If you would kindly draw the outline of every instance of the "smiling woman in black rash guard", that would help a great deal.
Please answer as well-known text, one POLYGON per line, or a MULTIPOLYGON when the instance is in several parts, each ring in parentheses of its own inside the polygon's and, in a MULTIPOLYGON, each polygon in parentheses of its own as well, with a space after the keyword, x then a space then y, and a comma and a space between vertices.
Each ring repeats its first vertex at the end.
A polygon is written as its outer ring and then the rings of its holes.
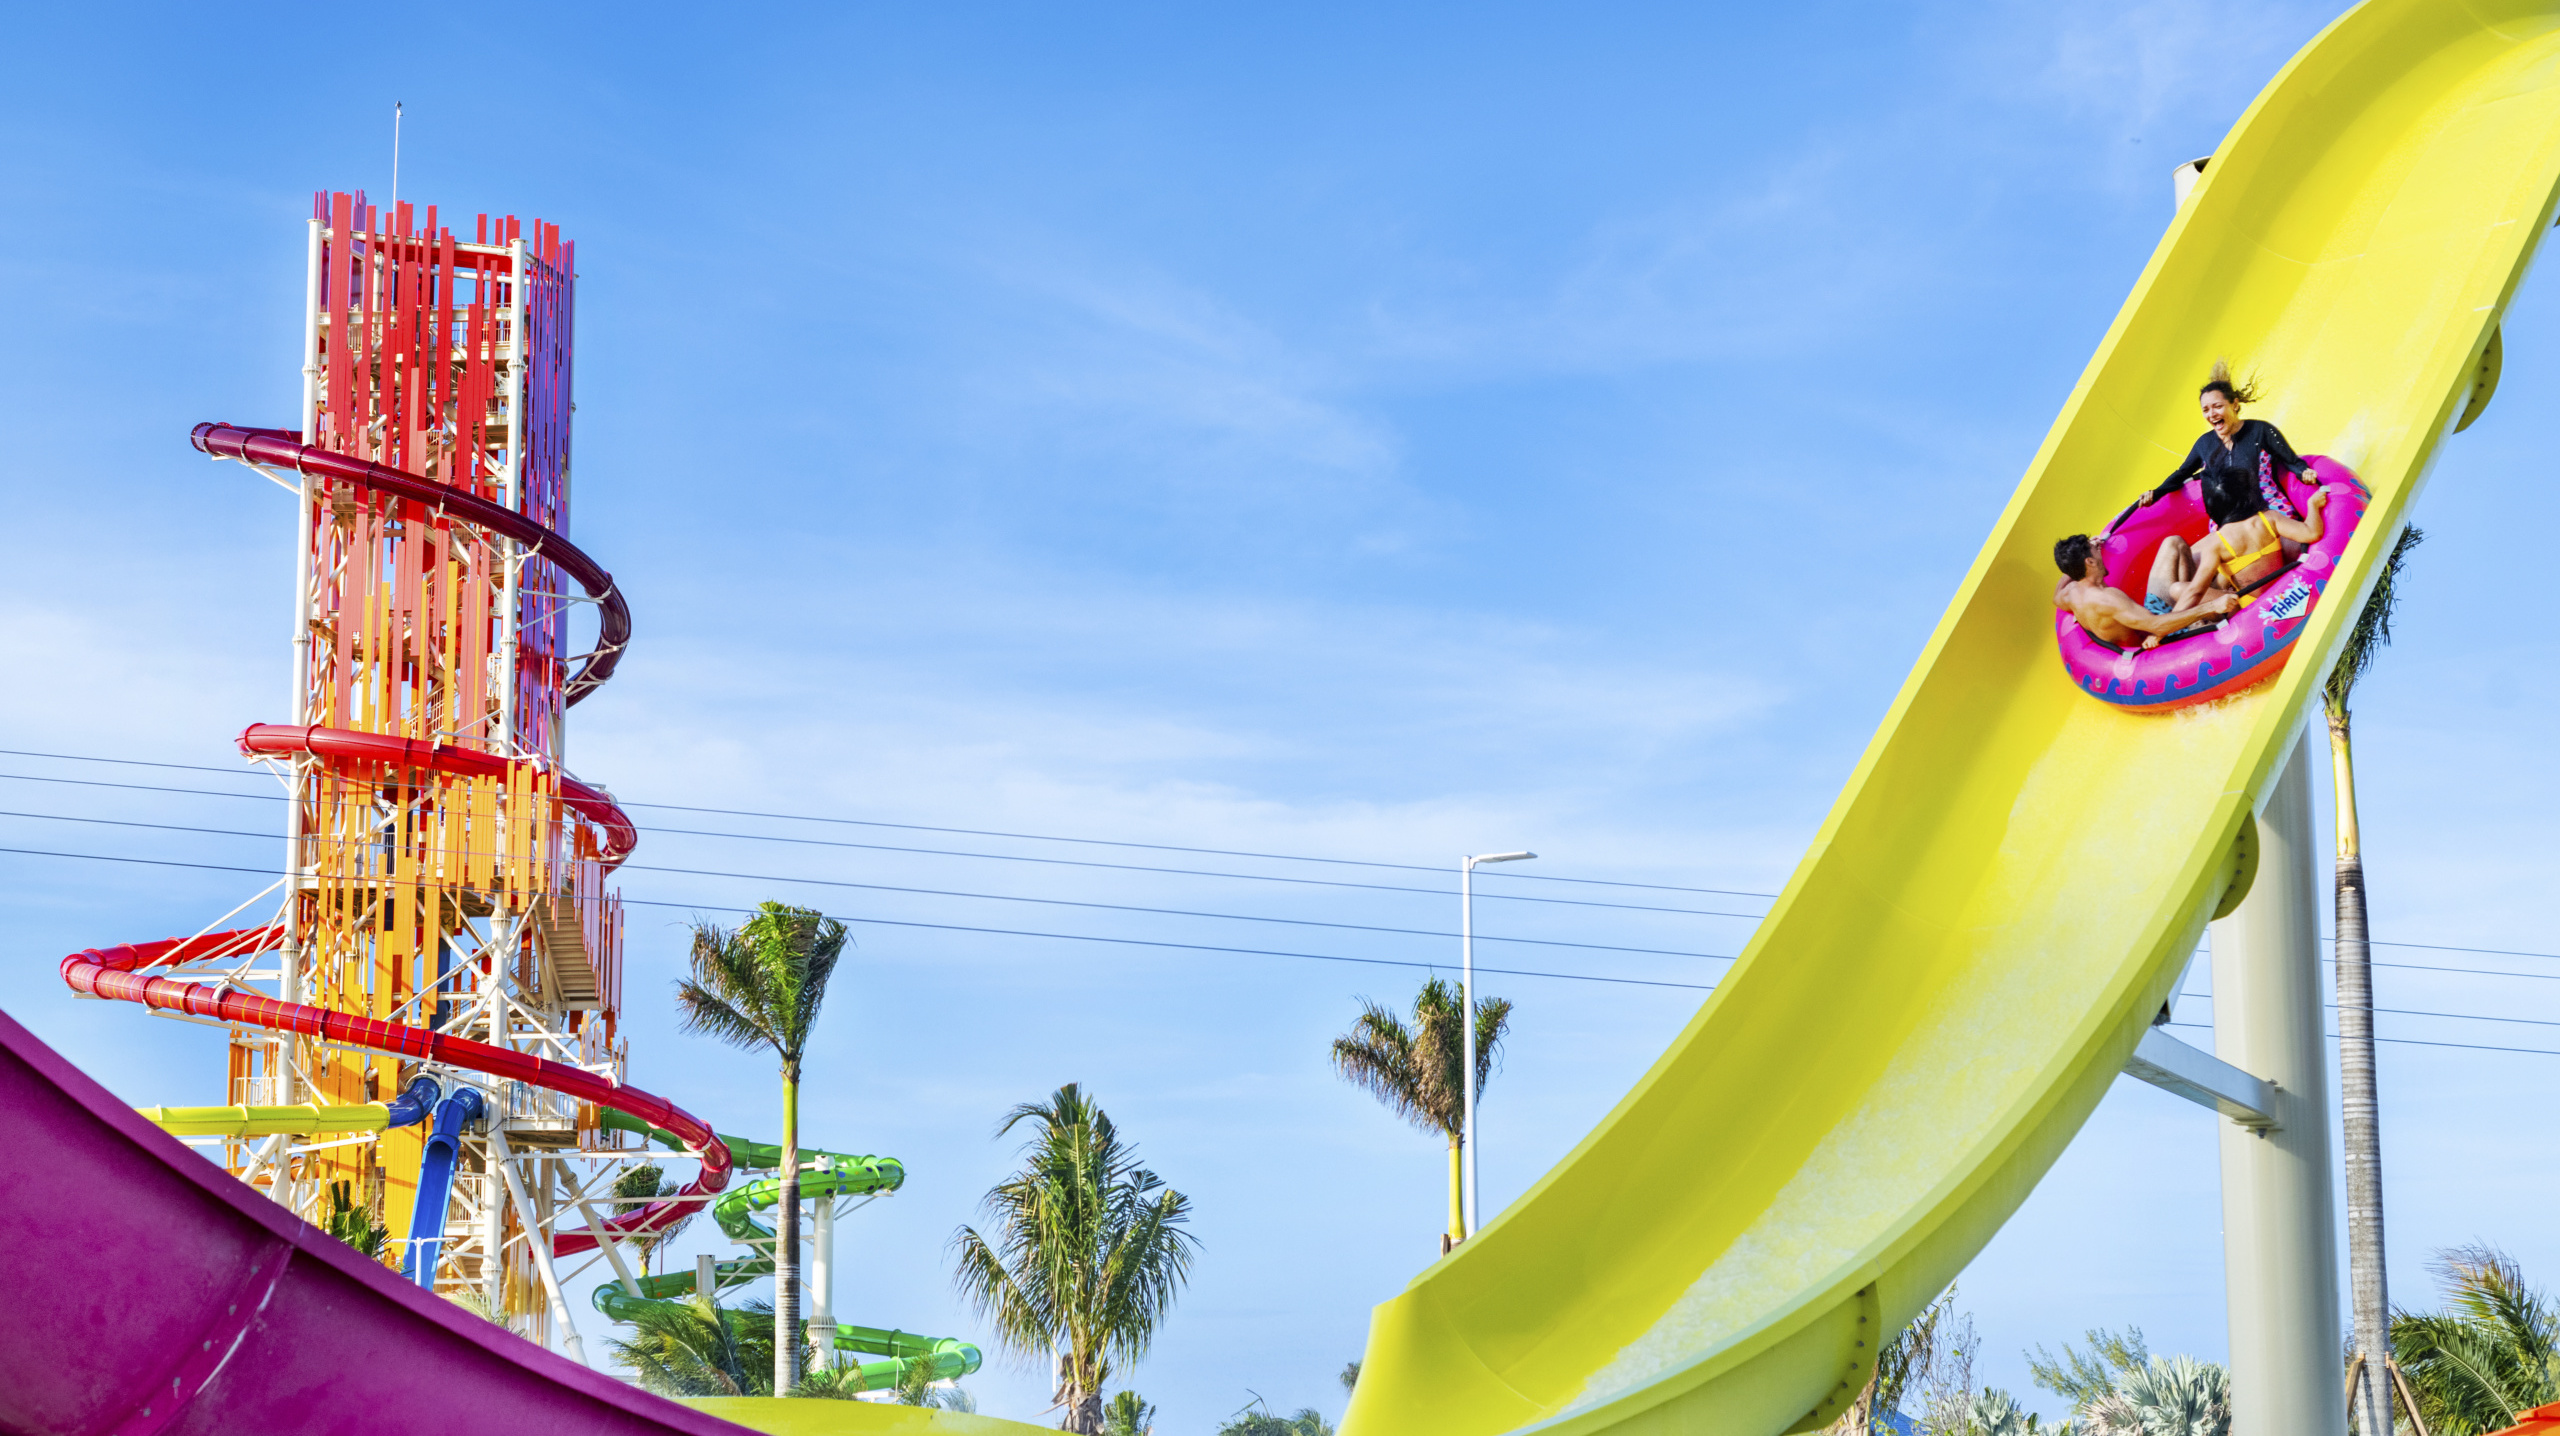
POLYGON ((2271 511, 2288 518, 2297 518, 2281 487, 2281 477, 2302 472, 2308 467, 2274 424, 2241 418, 2241 407, 2258 399, 2254 384, 2233 381, 2226 363, 2218 360, 2199 394, 2200 407, 2208 426, 2177 470, 2140 500, 2144 505, 2167 495, 2190 479, 2221 472, 2240 476, 2260 489, 2271 511))

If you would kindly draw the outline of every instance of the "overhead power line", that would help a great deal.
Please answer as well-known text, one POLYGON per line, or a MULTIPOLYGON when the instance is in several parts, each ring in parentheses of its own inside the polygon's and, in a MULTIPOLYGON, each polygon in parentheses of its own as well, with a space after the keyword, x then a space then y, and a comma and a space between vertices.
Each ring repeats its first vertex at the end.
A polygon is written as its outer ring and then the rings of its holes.
MULTIPOLYGON (((1133 871, 1229 878, 1252 881, 1280 882, 1415 893, 1437 896, 1451 896, 1455 894, 1434 889, 1407 888, 1255 874, 1194 872, 1190 870, 1168 869, 1000 854, 974 854, 937 850, 842 843, 847 847, 920 854, 1108 868, 1133 871)), ((286 801, 281 793, 245 793, 73 779, 35 775, 0 773, 0 779, 64 785, 278 802, 286 801)), ((1478 892, 1477 898, 1554 903, 1676 914, 1742 918, 1752 921, 1767 915, 1733 914, 1704 910, 1657 908, 1569 899, 1527 897, 1523 895, 1478 892)), ((2526 958, 2560 962, 2560 953, 2370 939, 2371 946, 2526 958)), ((148 763, 142 761, 27 752, 23 750, 0 750, 0 754, 177 768, 192 771, 232 772, 193 765, 148 763)), ((824 841, 752 834, 728 834, 676 829, 642 828, 642 832, 660 832, 686 835, 736 838, 743 840, 810 843, 824 841)), ((2413 969, 2477 975, 2529 977, 2540 975, 2416 964, 2376 964, 2413 969)), ((1680 891, 1766 897, 1771 895, 1716 889, 1672 889, 1680 891)), ((2321 935, 2320 942, 2335 943, 2334 935, 2321 935)), ((858 821, 834 819, 806 819, 810 821, 858 821)), ((928 829, 932 831, 969 831, 954 829, 928 829)), ((1499 876, 1525 877, 1521 874, 1495 874, 1499 876)), ((1416 868, 1422 872, 1439 870, 1416 868)))
MULTIPOLYGON (((1445 969, 1454 965, 1448 961, 1375 958, 1139 939, 862 917, 840 916, 836 919, 847 923, 1158 948, 1186 951, 1265 956, 1429 970, 1445 969)), ((1639 985, 1710 992, 1716 984, 1547 971, 1492 968, 1477 964, 1475 972, 1628 985, 1639 985)), ((691 904, 624 897, 626 904, 729 913, 751 913, 756 909, 691 904)))
MULTIPOLYGON (((2371 1008, 2372 1012, 2419 1017, 2560 1028, 2560 1020, 2445 1012, 2376 1006, 2371 1008)), ((2181 993, 2176 1000, 2211 1003, 2213 993, 2181 993)), ((2324 1003, 2323 1008, 2332 1011, 2340 1010, 2340 1003, 2324 1003)))
MULTIPOLYGON (((1187 869, 1015 854, 987 853, 775 835, 643 826, 635 830, 645 834, 672 835, 1055 866, 1411 894, 1445 898, 1458 896, 1455 890, 1276 875, 1187 869)), ((1760 920, 1764 915, 1521 894, 1477 893, 1479 899, 1657 913, 1760 920)), ((119 784, 1 773, 1 779, 280 802, 287 801, 283 794, 226 792, 133 784, 119 784)), ((12 816, 105 823, 109 820, 54 814, 8 813, 12 816)), ((176 830, 237 835, 230 830, 171 828, 176 830)), ((244 835, 265 838, 280 835, 263 833, 244 835)), ((135 823, 131 826, 172 826, 135 823)))
MULTIPOLYGON (((1435 970, 1450 965, 1445 961, 1361 957, 1131 938, 839 915, 839 920, 858 925, 895 927, 1186 951, 1209 952, 1435 970)), ((0 853, 271 876, 271 868, 2 847, 0 853)), ((1715 984, 1543 970, 1478 967, 1491 974, 1711 992, 1715 984)), ((2404 1038, 2377 1038, 2386 1042, 2488 1051, 2560 1056, 2560 1051, 2404 1038)), ((751 908, 626 897, 625 903, 700 912, 747 913, 751 908)), ((2473 1021, 2517 1021, 2474 1014, 2424 1013, 2398 1009, 2381 1009, 2390 1013, 2473 1021)), ((2438 972, 2476 970, 2384 963, 2375 965, 2438 972)), ((2544 975, 2484 972, 2479 975, 2537 977, 2544 975)), ((2164 1025, 2211 1030, 2203 1024, 2172 1023, 2164 1025)), ((2190 998, 2210 1000, 2210 993, 2197 993, 2190 998)), ((1703 955, 1719 960, 1732 960, 1728 955, 1703 955)))
MULTIPOLYGON (((2413 1045, 2481 1051, 2535 1055, 2560 1056, 2560 1050, 2528 1048, 2405 1038, 2375 1037, 2375 1041, 2400 1045, 2413 1045)), ((2210 1026, 2203 1024, 2171 1022, 2159 1025, 2202 1031, 2211 1031, 2210 1026)), ((2324 1039, 2337 1040, 2337 1033, 2324 1031, 2324 1039)))
MULTIPOLYGON (((13 779, 57 784, 275 801, 285 801, 283 795, 231 793, 135 784, 129 784, 0 773, 0 780, 13 779)), ((229 836, 271 841, 278 835, 172 825, 142 823, 137 821, 88 818, 64 815, 0 812, 0 816, 15 816, 229 836)), ((2454 945, 2400 942, 2386 939, 2369 939, 2370 946, 2528 958, 2549 961, 2560 961, 2560 953, 2484 948, 2454 945)), ((2445 966, 2437 964, 2374 962, 2374 966, 2394 969, 2509 978, 2560 979, 2560 974, 2544 974, 2445 966)), ((866 885, 831 880, 772 877, 761 875, 715 873, 711 871, 631 864, 630 868, 681 874, 730 877, 753 880, 802 882, 857 887, 866 885)), ((1604 947, 1598 945, 1565 943, 1533 939, 1497 939, 1481 934, 1491 940, 1535 942, 1551 945, 1586 947, 1659 955, 1693 957, 1704 955, 1670 950, 1604 947)), ((1639 908, 1638 910, 1761 920, 1766 915, 1730 914, 1695 910, 1639 908)), ((964 897, 985 897, 997 900, 1060 902, 1065 900, 1043 899, 1009 899, 999 895, 947 894, 964 897)), ((61 856, 86 857, 104 861, 152 861, 143 859, 119 859, 102 855, 48 854, 61 856)), ((1549 902, 1572 902, 1576 900, 1525 898, 1514 897, 1513 900, 1549 902)), ((1266 919, 1270 921, 1319 925, 1296 919, 1266 919)), ((2319 941, 2334 944, 2334 937, 2323 935, 2319 941)), ((1282 878, 1277 881, 1292 882, 1321 881, 1282 878)), ((1202 914, 1185 915, 1237 917, 1241 915, 1202 914)), ((0 851, 23 852, 40 851, 0 848, 0 851)), ((1390 889, 1399 891, 1430 892, 1422 889, 1390 889)), ((127 760, 92 759, 87 761, 118 762, 127 760)), ((1255 875, 1222 874, 1217 876, 1250 877, 1255 875)), ((188 765, 158 764, 153 766, 183 767, 188 765)), ((262 869, 221 869, 244 871, 266 871, 262 869)), ((1575 905, 1620 906, 1615 904, 1577 904, 1575 905)), ((194 864, 173 864, 179 866, 219 866, 194 864)), ((1454 936, 1450 934, 1434 933, 1430 936, 1454 936)), ((1063 861, 1059 860, 1028 859, 1028 861, 1063 861)), ((1142 871, 1169 871, 1153 869, 1136 869, 1142 871)), ((1477 894, 1481 897, 1506 895, 1477 894)), ((1003 856, 999 855, 959 855, 964 856, 1003 856)), ((1367 886, 1351 884, 1339 884, 1343 886, 1367 886)), ((1243 920, 1267 920, 1247 917, 1243 920)))
MULTIPOLYGON (((1031 833, 901 823, 841 817, 617 800, 622 806, 785 821, 887 828, 897 830, 1077 844, 1443 874, 1446 867, 1031 833)), ((1557 882, 1770 899, 1779 895, 1766 892, 1578 878, 1527 872, 1493 871, 1478 876, 1521 881, 1557 882)), ((213 773, 235 777, 249 776, 243 769, 104 756, 0 749, 0 755, 213 773)), ((251 794, 99 782, 1 773, 0 778, 198 795, 284 801, 282 794, 251 794)), ((2375 940, 2372 945, 2428 950, 2560 960, 2560 954, 2451 945, 2375 940)), ((981 859, 1068 864, 1071 860, 842 843, 846 847, 981 859)), ((815 844, 827 840, 649 827, 642 831, 754 841, 815 844)), ((1095 863, 1091 866, 1259 881, 1304 882, 1322 881, 1251 874, 1210 873, 1095 863)), ((1763 916, 1683 909, 1635 908, 1639 910, 1754 919, 1763 916)), ((1505 894, 1478 892, 1479 897, 1565 902, 1570 899, 1521 899, 1505 894)), ((1440 890, 1377 887, 1381 890, 1447 895, 1440 890)))
MULTIPOLYGON (((842 922, 874 926, 888 926, 1241 955, 1268 956, 1364 965, 1435 969, 1449 964, 1146 940, 845 916, 842 922)), ((1715 985, 1546 971, 1479 967, 1478 971, 1495 974, 1712 992, 1715 985)), ((268 869, 0 847, 0 852, 206 870, 264 874, 268 869)), ((2395 1044, 2532 1055, 2560 1056, 2556 1050, 2377 1036, 2375 1040, 2395 1044)), ((703 911, 746 913, 754 909, 692 904, 625 897, 626 904, 703 911)), ((2207 1024, 2173 1022, 2161 1025, 2210 1032, 2207 1024)))
MULTIPOLYGON (((897 830, 1134 849, 1445 874, 1452 866, 1402 863, 1056 835, 915 824, 841 817, 636 801, 617 797, 620 806, 785 821, 883 828, 897 830)), ((1489 873, 1480 875, 1508 880, 1575 884, 1761 898, 1777 896, 1764 892, 1581 878, 1535 873, 1489 873)), ((241 776, 241 770, 91 755, 78 755, 25 750, 0 750, 0 754, 56 760, 153 767, 241 776)))
MULTIPOLYGON (((849 924, 911 928, 1177 950, 1281 957, 1354 964, 1429 969, 1448 968, 1451 962, 1359 957, 1080 934, 1060 933, 829 914, 849 924)), ((0 847, 0 853, 272 876, 272 869, 182 861, 0 847)), ((1711 991, 1714 985, 1601 974, 1494 968, 1478 965, 1477 972, 1563 980, 1711 991)), ((624 904, 706 912, 749 913, 756 909, 623 896, 624 904)))
MULTIPOLYGON (((967 892, 836 879, 738 872, 625 862, 619 869, 753 882, 810 885, 965 900, 1007 902, 1215 920, 1252 922, 1454 940, 1461 936, 1456 932, 1276 916, 1228 913, 1044 897, 967 892)), ((0 810, 0 817, 28 818, 272 841, 275 835, 177 825, 0 810)), ((1482 941, 1727 961, 1707 953, 1480 933, 1475 934, 1482 941)), ((315 841, 369 845, 374 839, 345 839, 308 835, 315 841)))

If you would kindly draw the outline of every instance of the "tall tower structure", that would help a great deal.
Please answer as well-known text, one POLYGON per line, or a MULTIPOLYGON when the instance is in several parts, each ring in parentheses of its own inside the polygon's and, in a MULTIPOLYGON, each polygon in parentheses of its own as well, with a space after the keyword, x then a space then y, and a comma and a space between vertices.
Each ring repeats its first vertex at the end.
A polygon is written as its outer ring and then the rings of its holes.
MULTIPOLYGON (((310 474, 297 515, 290 723, 302 740, 255 728, 244 742, 291 765, 287 865, 301 877, 287 905, 280 995, 287 1000, 517 1044, 530 1040, 618 1078, 619 909, 602 880, 608 835, 563 794, 565 710, 609 673, 628 622, 573 676, 567 651, 574 582, 534 546, 454 511, 446 496, 474 497, 564 537, 568 526, 575 251, 553 225, 479 216, 467 241, 405 203, 388 214, 345 192, 317 198, 310 228, 301 438, 307 445, 419 478, 445 492, 422 498, 310 474), (437 747, 485 759, 478 763, 409 761, 437 747)), ((369 1103, 397 1090, 382 1060, 296 1038, 243 1034, 231 1047, 234 1101, 369 1103)), ((316 1163, 308 1182, 380 1181, 416 1162, 375 1162, 358 1146, 316 1163)), ((527 1091, 510 1118, 574 1134, 574 1113, 527 1091)), ((392 1230, 406 1229, 413 1189, 393 1177, 382 1204, 392 1230)))
MULTIPOLYGON (((728 1190, 734 1167, 775 1170, 781 1148, 724 1138, 675 1104, 624 1083, 627 1050, 617 1031, 624 918, 610 873, 636 846, 636 830, 607 791, 571 772, 565 743, 568 712, 612 675, 632 625, 610 575, 569 539, 575 254, 555 226, 477 215, 466 241, 431 208, 377 210, 359 192, 319 196, 309 223, 298 429, 197 425, 195 447, 264 472, 297 496, 288 721, 250 726, 240 749, 274 767, 288 794, 283 875, 209 927, 274 901, 260 925, 87 950, 61 964, 73 990, 229 1028, 226 1105, 143 1109, 162 1129, 213 1151, 243 1183, 362 1244, 377 1231, 407 1280, 470 1301, 517 1331, 583 1358, 559 1263, 580 1256, 611 1269, 589 1300, 606 1320, 628 1321, 702 1283, 730 1289, 774 1272, 776 1233, 757 1219, 781 1199, 777 1179, 728 1190), (631 1244, 707 1209, 748 1257, 654 1275, 631 1244), (653 1142, 699 1164, 691 1182, 616 1187, 653 1142), (594 645, 572 653, 572 614, 583 604, 596 612, 594 645)), ((919 1367, 946 1379, 977 1369, 980 1353, 964 1341, 836 1322, 831 1309, 832 1223, 841 1205, 898 1189, 902 1163, 801 1146, 799 1197, 815 1208, 813 1327, 822 1346, 861 1356, 864 1381, 892 1385, 919 1367)))
POLYGON ((624 1265, 611 1237, 663 1226, 726 1185, 729 1151, 698 1119, 623 1083, 626 1049, 617 1034, 623 913, 608 879, 637 836, 608 793, 568 771, 566 713, 608 678, 630 633, 629 612, 607 573, 569 540, 575 253, 553 225, 477 215, 469 240, 407 204, 386 212, 343 192, 317 197, 309 227, 299 430, 198 425, 196 448, 258 468, 297 494, 289 721, 250 726, 240 749, 275 766, 289 793, 284 874, 269 891, 278 907, 267 925, 77 954, 63 964, 74 989, 229 1024, 228 1108, 151 1110, 167 1129, 219 1144, 229 1170, 313 1222, 383 1232, 411 1281, 477 1299, 529 1336, 576 1341, 552 1258, 599 1248, 624 1265), (639 1147, 634 1131, 657 1130, 703 1162, 689 1189, 617 1214, 604 1182, 639 1147), (581 603, 597 610, 595 646, 572 654, 570 613, 581 603))
MULTIPOLYGON (((279 997, 545 1053, 618 1081, 622 914, 603 872, 631 843, 600 805, 569 802, 565 712, 604 681, 630 628, 617 595, 581 593, 544 541, 567 532, 577 254, 555 225, 479 215, 466 239, 406 204, 384 213, 357 195, 322 195, 312 207, 302 370, 302 443, 434 484, 425 497, 308 473, 296 526, 291 733, 252 729, 242 743, 289 765, 288 870, 279 997), (568 656, 568 612, 583 596, 621 619, 584 659, 568 656), (472 523, 452 497, 494 504, 526 525, 472 523)), ((425 1123, 315 1152, 270 1176, 283 1201, 319 1222, 348 1200, 370 1209, 392 1235, 413 1229, 425 1123)), ((230 1046, 230 1087, 240 1103, 373 1103, 397 1096, 403 1077, 387 1059, 293 1035, 243 1031, 230 1046)), ((525 1278, 489 1261, 489 1230, 521 1229, 484 1154, 451 1187, 445 1280, 480 1285, 493 1303, 544 1318, 525 1278)), ((574 1147, 580 1104, 544 1088, 511 1082, 493 1096, 516 1147, 574 1147)), ((534 1180, 535 1225, 549 1217, 554 1180, 534 1180)))
MULTIPOLYGON (((554 225, 477 215, 467 239, 405 202, 389 212, 340 192, 317 197, 309 229, 300 442, 374 471, 356 476, 304 461, 297 525, 290 722, 249 729, 242 746, 285 765, 291 796, 278 986, 280 999, 543 1054, 620 1082, 625 1052, 615 1033, 623 917, 606 872, 631 847, 631 830, 601 792, 568 776, 566 711, 608 677, 628 630, 627 613, 605 576, 569 549, 575 254, 554 225), (571 656, 569 614, 583 600, 606 616, 597 648, 571 656), (373 482, 385 470, 419 481, 404 491, 373 482)), ((351 1204, 366 1208, 394 1235, 417 1229, 422 1147, 435 1133, 423 1122, 272 1163, 241 1145, 234 1166, 313 1221, 351 1204)), ((299 1034, 237 1031, 229 1051, 232 1101, 253 1105, 388 1102, 415 1066, 299 1034)), ((489 1259, 527 1215, 511 1212, 484 1139, 464 1138, 442 1230, 443 1284, 479 1286, 496 1305, 543 1322, 530 1273, 489 1259)), ((580 1144, 581 1104, 561 1092, 513 1081, 487 1094, 515 1147, 564 1152, 580 1144)), ((528 1190, 537 1229, 554 1217, 554 1162, 540 1161, 528 1190)), ((584 1108, 589 1145, 616 1145, 584 1108)))

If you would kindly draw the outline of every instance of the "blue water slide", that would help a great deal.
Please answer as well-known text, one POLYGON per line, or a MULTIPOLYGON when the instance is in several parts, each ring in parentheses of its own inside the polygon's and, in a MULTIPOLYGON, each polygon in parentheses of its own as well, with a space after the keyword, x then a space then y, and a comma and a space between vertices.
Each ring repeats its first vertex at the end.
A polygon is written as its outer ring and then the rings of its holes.
POLYGON ((387 1105, 387 1127, 399 1127, 415 1124, 425 1119, 441 1094, 440 1084, 433 1077, 419 1076, 411 1081, 398 1098, 387 1105))
POLYGON ((435 1106, 433 1123, 423 1151, 410 1232, 404 1251, 402 1270, 404 1277, 432 1291, 454 1170, 459 1159, 459 1134, 464 1127, 480 1118, 484 1110, 483 1096, 475 1087, 461 1086, 435 1106))

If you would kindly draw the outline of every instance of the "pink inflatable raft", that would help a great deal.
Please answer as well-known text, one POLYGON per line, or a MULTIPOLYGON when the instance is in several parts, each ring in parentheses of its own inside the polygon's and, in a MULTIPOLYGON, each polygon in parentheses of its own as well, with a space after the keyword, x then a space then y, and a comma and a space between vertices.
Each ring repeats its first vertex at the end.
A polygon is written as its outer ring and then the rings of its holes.
MULTIPOLYGON (((2247 605, 2222 620, 2147 649, 2119 649, 2090 635, 2068 611, 2056 610, 2056 633, 2062 661, 2075 682, 2094 697, 2128 711, 2161 713, 2235 694, 2277 674, 2336 570, 2337 560, 2359 525, 2370 498, 2363 484, 2342 464, 2320 455, 2304 456, 2318 483, 2286 477, 2283 491, 2297 514, 2305 513, 2312 493, 2327 490, 2322 538, 2302 551, 2295 564, 2255 591, 2247 605)), ((2173 534, 2195 541, 2208 531, 2198 480, 2148 506, 2127 509, 2098 542, 2110 584, 2140 602, 2160 544, 2173 534)))

